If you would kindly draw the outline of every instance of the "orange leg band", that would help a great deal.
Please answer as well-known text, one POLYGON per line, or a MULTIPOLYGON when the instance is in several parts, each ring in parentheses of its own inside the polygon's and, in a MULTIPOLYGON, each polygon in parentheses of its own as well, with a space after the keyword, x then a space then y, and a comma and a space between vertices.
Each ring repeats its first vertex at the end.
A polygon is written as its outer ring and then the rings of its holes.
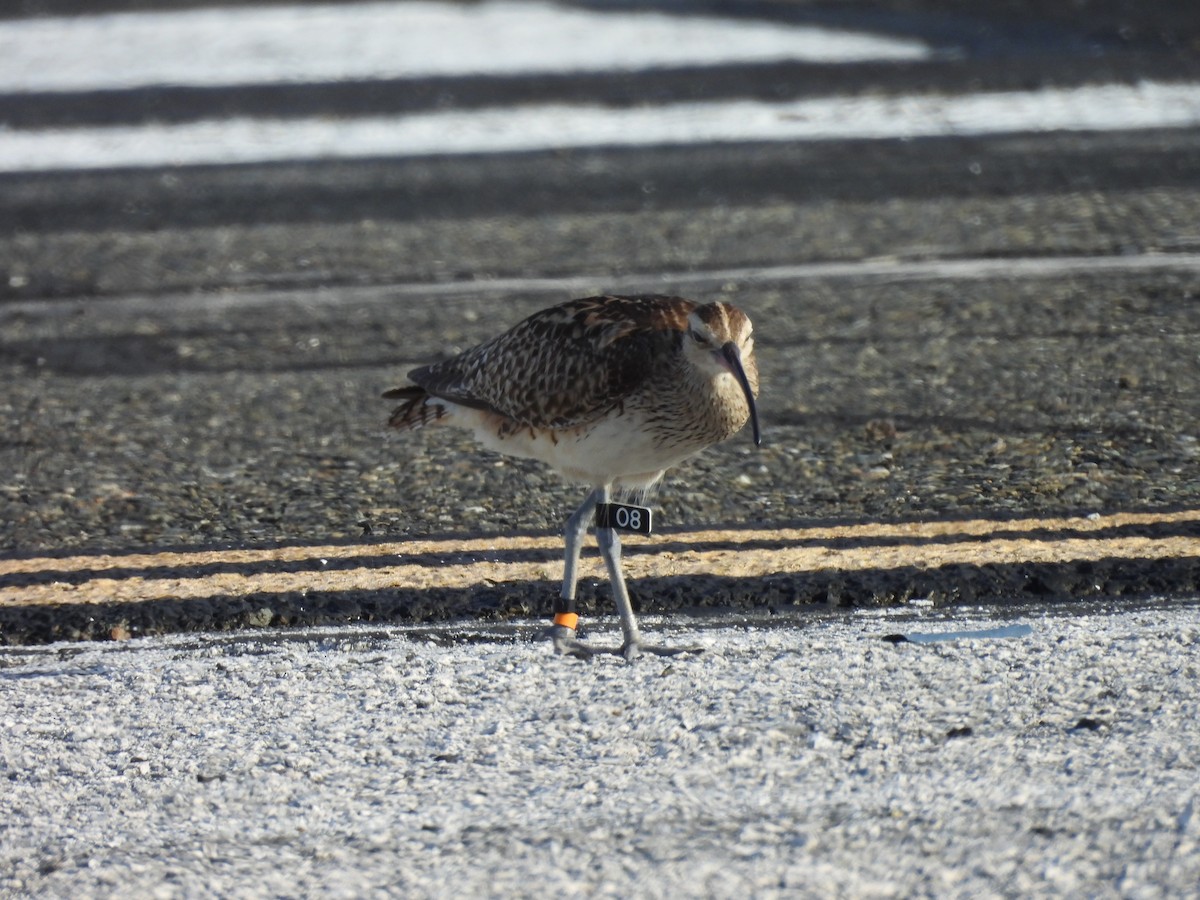
POLYGON ((576 629, 579 618, 578 614, 574 613, 556 613, 553 620, 555 625, 563 626, 572 630, 576 629))

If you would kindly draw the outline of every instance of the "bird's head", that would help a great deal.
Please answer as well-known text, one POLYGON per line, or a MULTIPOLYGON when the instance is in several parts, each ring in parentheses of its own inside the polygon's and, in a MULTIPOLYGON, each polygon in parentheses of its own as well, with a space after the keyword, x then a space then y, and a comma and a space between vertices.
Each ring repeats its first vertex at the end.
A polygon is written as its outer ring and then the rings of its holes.
POLYGON ((744 394, 752 426, 755 445, 761 445, 761 439, 755 399, 758 387, 758 376, 751 321, 739 308, 726 303, 717 302, 698 306, 689 314, 684 342, 684 353, 688 360, 701 371, 714 378, 727 373, 734 378, 744 394))

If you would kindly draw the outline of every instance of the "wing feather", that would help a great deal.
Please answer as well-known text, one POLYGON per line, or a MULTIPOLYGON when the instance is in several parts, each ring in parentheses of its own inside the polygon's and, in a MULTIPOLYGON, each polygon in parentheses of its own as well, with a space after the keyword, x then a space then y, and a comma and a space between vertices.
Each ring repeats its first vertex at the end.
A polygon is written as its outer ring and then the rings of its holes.
POLYGON ((463 405, 497 412, 521 426, 559 428, 589 424, 618 406, 649 375, 657 359, 675 347, 696 304, 683 298, 654 295, 592 297, 573 301, 535 313, 506 332, 451 359, 411 371, 408 378, 432 395, 463 405))

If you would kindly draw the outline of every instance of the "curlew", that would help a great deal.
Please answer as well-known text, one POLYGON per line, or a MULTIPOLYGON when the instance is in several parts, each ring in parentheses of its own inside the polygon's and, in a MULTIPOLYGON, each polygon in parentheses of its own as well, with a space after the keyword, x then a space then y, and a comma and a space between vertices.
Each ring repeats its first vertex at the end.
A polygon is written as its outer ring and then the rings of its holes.
POLYGON ((631 658, 644 651, 667 655, 682 651, 643 644, 622 572, 619 537, 609 523, 597 522, 597 541, 608 575, 624 638, 620 648, 593 648, 576 638, 575 595, 581 549, 592 515, 618 491, 646 491, 660 480, 669 468, 736 433, 749 419, 756 444, 761 443, 755 401, 758 383, 751 321, 738 307, 722 302, 700 304, 677 296, 641 295, 578 299, 536 313, 504 333, 453 358, 409 371, 410 385, 388 391, 382 396, 402 400, 389 419, 390 426, 406 430, 446 423, 471 429, 480 444, 499 453, 541 460, 569 479, 585 483, 592 489, 565 527, 565 571, 550 633, 558 652, 581 656, 610 651, 631 658))

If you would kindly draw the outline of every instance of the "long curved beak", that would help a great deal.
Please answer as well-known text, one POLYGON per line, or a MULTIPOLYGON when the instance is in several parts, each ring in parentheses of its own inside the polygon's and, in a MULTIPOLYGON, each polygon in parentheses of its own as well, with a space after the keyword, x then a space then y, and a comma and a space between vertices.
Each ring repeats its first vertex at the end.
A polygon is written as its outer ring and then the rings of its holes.
POLYGON ((761 437, 754 394, 743 368, 739 348, 732 340, 723 345, 720 352, 722 357, 739 383, 744 393, 748 405, 753 432, 753 438, 756 446, 761 446, 761 437))

